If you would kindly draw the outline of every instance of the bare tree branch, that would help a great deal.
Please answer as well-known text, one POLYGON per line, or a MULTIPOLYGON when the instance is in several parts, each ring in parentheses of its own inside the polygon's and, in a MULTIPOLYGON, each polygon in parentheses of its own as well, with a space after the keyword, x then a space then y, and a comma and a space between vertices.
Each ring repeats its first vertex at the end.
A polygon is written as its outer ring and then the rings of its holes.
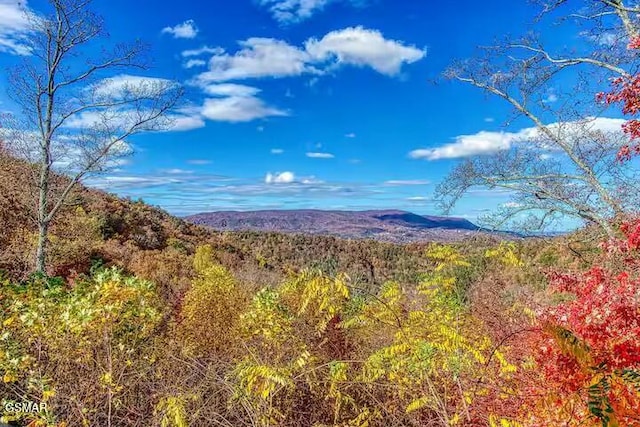
POLYGON ((76 185, 87 175, 103 171, 111 159, 124 155, 128 138, 142 132, 166 129, 171 123, 168 113, 175 107, 183 92, 180 86, 168 80, 133 77, 121 73, 132 70, 145 70, 149 67, 146 58, 147 47, 139 41, 129 45, 121 44, 97 57, 86 56, 88 44, 106 36, 102 19, 90 10, 91 0, 48 0, 53 13, 47 17, 30 15, 33 55, 11 74, 10 95, 21 107, 26 124, 21 135, 14 138, 27 158, 31 159, 38 165, 38 174, 34 178, 34 186, 38 194, 36 215, 39 233, 36 260, 37 271, 44 272, 46 265, 46 250, 49 226, 66 202, 76 185), (61 170, 70 177, 64 188, 54 190, 51 185, 54 165, 62 162, 69 165, 67 171, 61 170))

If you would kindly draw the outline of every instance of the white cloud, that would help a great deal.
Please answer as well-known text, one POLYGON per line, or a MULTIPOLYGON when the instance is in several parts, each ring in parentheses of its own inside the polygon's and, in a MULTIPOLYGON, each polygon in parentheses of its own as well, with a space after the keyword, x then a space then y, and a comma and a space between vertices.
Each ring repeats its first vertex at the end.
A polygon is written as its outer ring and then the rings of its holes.
POLYGON ((175 175, 186 175, 195 173, 191 170, 187 170, 178 168, 174 168, 170 169, 167 169, 160 171, 166 174, 175 175))
POLYGON ((422 196, 413 196, 415 197, 411 197, 407 198, 408 201, 415 202, 429 201, 429 198, 422 196))
POLYGON ((287 184, 295 182, 295 174, 292 172, 286 171, 288 172, 275 173, 277 174, 267 173, 265 180, 265 184, 287 184))
POLYGON ((201 86, 208 83, 255 78, 273 77, 278 78, 310 74, 319 75, 330 69, 344 65, 359 66, 367 66, 385 75, 396 75, 403 65, 412 63, 424 58, 427 52, 412 46, 408 46, 399 41, 385 39, 379 31, 366 29, 362 27, 353 27, 329 33, 319 40, 311 38, 304 43, 304 47, 298 47, 281 40, 270 38, 253 38, 240 42, 241 49, 232 54, 221 51, 213 55, 209 63, 209 70, 197 76, 193 82, 201 86))
POLYGON ((356 134, 354 133, 348 133, 344 136, 347 138, 356 138, 356 134))
POLYGON ((261 118, 276 116, 287 116, 288 112, 266 105, 261 99, 251 96, 233 96, 224 98, 212 98, 206 99, 201 111, 202 116, 210 120, 218 121, 237 122, 246 122, 261 118))
POLYGON ((257 88, 249 86, 236 84, 211 84, 203 87, 204 92, 209 95, 216 96, 226 96, 249 97, 258 94, 261 90, 257 88))
POLYGON ((431 184, 431 182, 427 180, 389 180, 384 183, 385 185, 392 186, 404 186, 423 185, 427 185, 431 184))
POLYGON ((138 76, 123 74, 103 79, 95 84, 89 89, 93 96, 101 97, 111 99, 117 99, 122 98, 128 93, 133 91, 137 93, 141 91, 148 92, 159 91, 164 91, 168 86, 178 84, 170 80, 161 78, 138 76))
POLYGON ((474 135, 464 135, 456 137, 455 142, 433 149, 418 149, 411 152, 410 157, 416 159, 423 159, 432 160, 447 159, 487 154, 509 149, 514 139, 514 134, 503 132, 494 132, 482 131, 474 135))
POLYGON ((599 31, 596 35, 588 31, 583 31, 578 34, 593 42, 594 42, 602 46, 610 47, 614 47, 616 44, 627 40, 626 33, 620 32, 617 33, 612 31, 599 31))
POLYGON ((315 11, 320 10, 332 0, 260 0, 260 4, 269 8, 274 18, 278 21, 284 23, 298 22, 311 17, 315 11))
POLYGON ((312 177, 304 178, 299 182, 302 184, 307 185, 322 184, 325 182, 324 181, 316 179, 314 176, 310 176, 312 177))
POLYGON ((198 76, 197 80, 206 82, 265 77, 280 77, 300 75, 312 71, 307 64, 311 60, 306 52, 283 41, 271 38, 251 38, 240 43, 241 50, 232 55, 225 53, 215 54, 209 62, 210 70, 198 76))
MULTIPOLYGON (((139 119, 140 110, 136 111, 127 101, 134 99, 153 99, 162 96, 167 89, 177 87, 178 83, 171 80, 161 78, 137 76, 123 74, 103 79, 84 89, 85 96, 91 99, 91 105, 110 104, 115 106, 109 107, 88 109, 67 119, 64 124, 65 129, 80 129, 98 126, 103 127, 107 123, 111 127, 121 130, 129 128, 139 119)), ((170 114, 169 118, 175 120, 168 130, 186 130, 204 126, 204 122, 189 114, 185 115, 182 111, 178 114, 170 114)))
POLYGON ((170 116, 173 122, 168 130, 173 131, 185 131, 197 129, 207 126, 202 117, 196 114, 194 115, 183 115, 177 114, 170 116))
POLYGON ((202 67, 207 65, 207 62, 201 59, 191 59, 187 61, 186 61, 183 66, 188 69, 196 67, 202 67))
POLYGON ((207 54, 218 55, 224 53, 224 49, 220 47, 210 47, 206 45, 196 49, 184 50, 181 55, 186 58, 187 57, 194 57, 203 55, 207 54))
POLYGON ((310 158, 323 159, 331 159, 335 157, 334 155, 330 153, 316 152, 308 152, 307 151, 306 156, 310 158))
POLYGON ((283 149, 275 148, 270 150, 270 153, 275 155, 279 155, 284 153, 284 151, 283 149))
POLYGON ((484 121, 488 123, 491 123, 495 121, 496 120, 492 117, 488 117, 484 118, 484 121))
MULTIPOLYGON (((503 132, 481 131, 472 135, 463 135, 455 137, 455 142, 434 148, 415 150, 409 153, 410 157, 416 159, 434 160, 459 158, 490 154, 510 149, 514 143, 531 141, 540 137, 540 131, 534 127, 521 129, 517 132, 503 132)), ((548 124, 547 127, 561 138, 571 141, 574 135, 583 135, 585 131, 599 131, 607 133, 613 133, 620 132, 622 125, 627 121, 623 119, 603 118, 590 118, 585 121, 580 121, 548 124)))
POLYGON ((168 27, 163 28, 161 32, 164 34, 171 34, 174 38, 178 38, 191 39, 196 37, 199 31, 194 21, 195 20, 188 20, 184 22, 173 27, 168 26, 168 27))
POLYGON ((28 43, 29 27, 29 20, 27 15, 31 13, 27 6, 27 1, 11 0, 0 0, 0 52, 6 52, 18 55, 30 55, 31 49, 28 43))
POLYGON ((402 42, 385 39, 379 31, 366 29, 362 27, 354 27, 331 32, 319 40, 311 39, 305 43, 306 50, 315 60, 323 61, 334 59, 339 64, 347 64, 359 66, 368 66, 383 74, 390 75, 396 75, 405 63, 411 64, 425 57, 427 51, 411 46, 406 46, 402 42))

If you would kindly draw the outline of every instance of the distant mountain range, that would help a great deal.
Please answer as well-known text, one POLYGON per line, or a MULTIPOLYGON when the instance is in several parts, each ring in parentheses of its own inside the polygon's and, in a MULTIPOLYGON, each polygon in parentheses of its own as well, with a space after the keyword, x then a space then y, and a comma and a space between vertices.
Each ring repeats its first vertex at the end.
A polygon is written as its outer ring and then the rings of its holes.
POLYGON ((246 212, 232 211, 202 213, 186 217, 188 221, 218 230, 239 231, 256 231, 313 234, 332 235, 343 238, 356 239, 368 238, 397 243, 404 243, 424 241, 434 241, 443 242, 460 240, 479 233, 489 233, 466 219, 460 218, 432 216, 423 216, 400 210, 338 211, 308 210, 263 210, 246 212))

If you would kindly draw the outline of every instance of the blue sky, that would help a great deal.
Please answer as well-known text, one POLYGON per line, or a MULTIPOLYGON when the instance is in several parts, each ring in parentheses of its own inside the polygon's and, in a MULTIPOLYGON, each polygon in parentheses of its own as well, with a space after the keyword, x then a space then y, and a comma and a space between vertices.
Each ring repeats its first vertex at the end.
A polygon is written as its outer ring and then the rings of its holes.
MULTIPOLYGON (((408 0, 185 0, 178 2, 139 0, 94 0, 94 8, 104 17, 113 43, 140 38, 151 44, 155 65, 143 77, 175 80, 185 85, 187 92, 172 131, 134 136, 130 141, 136 152, 107 174, 88 180, 87 184, 158 205, 177 215, 216 210, 290 209, 297 208, 342 209, 395 208, 426 214, 438 213, 431 199, 434 188, 462 157, 477 154, 479 134, 482 146, 508 143, 501 133, 510 111, 506 104, 462 83, 434 82, 451 62, 473 56, 477 45, 490 44, 500 35, 525 33, 536 11, 529 3, 502 0, 439 2, 408 0)), ((15 15, 17 0, 0 0, 0 15, 10 18, 0 22, 0 68, 15 64, 21 56, 20 18, 15 15)), ((453 213, 471 219, 508 201, 508 194, 479 189, 466 197, 453 213)), ((568 44, 581 42, 576 31, 554 37, 568 44)), ((44 0, 29 0, 27 6, 36 12, 46 9, 44 0)), ((14 107, 1 90, 0 109, 10 110, 14 107)), ((506 130, 516 133, 529 125, 517 121, 506 130)))

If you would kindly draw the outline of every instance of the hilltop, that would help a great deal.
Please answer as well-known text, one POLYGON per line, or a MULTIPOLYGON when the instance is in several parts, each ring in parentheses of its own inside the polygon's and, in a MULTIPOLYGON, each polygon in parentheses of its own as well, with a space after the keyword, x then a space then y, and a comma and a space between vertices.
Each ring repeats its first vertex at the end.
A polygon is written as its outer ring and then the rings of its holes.
POLYGON ((484 230, 466 219, 450 217, 424 216, 401 210, 378 210, 356 211, 318 210, 302 209, 300 210, 267 210, 242 212, 236 211, 226 211, 202 213, 186 217, 186 221, 223 231, 263 231, 287 233, 299 233, 313 235, 326 235, 349 239, 372 239, 394 243, 427 242, 446 242, 459 241, 476 235, 484 230))

